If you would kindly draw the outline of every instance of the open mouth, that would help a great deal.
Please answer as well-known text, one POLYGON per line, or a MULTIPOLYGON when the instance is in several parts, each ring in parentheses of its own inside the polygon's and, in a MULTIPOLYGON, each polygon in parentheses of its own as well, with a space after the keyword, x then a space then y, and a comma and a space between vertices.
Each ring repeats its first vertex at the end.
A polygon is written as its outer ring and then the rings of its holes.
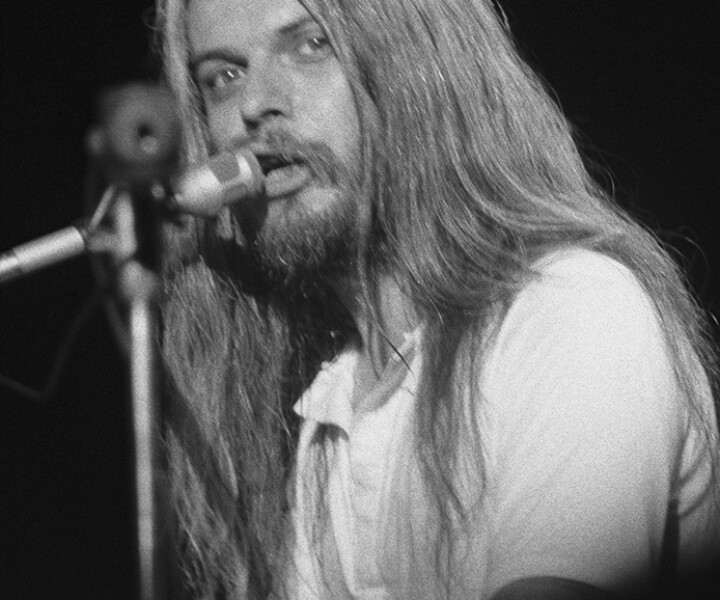
POLYGON ((288 167, 295 166, 299 166, 303 164, 302 161, 280 154, 270 154, 266 155, 258 155, 257 158, 263 174, 267 177, 271 172, 288 167))
POLYGON ((311 175, 309 168, 302 159, 281 154, 258 154, 257 158, 262 172, 265 177, 265 193, 268 198, 274 198, 288 195, 297 192, 310 182, 311 175))

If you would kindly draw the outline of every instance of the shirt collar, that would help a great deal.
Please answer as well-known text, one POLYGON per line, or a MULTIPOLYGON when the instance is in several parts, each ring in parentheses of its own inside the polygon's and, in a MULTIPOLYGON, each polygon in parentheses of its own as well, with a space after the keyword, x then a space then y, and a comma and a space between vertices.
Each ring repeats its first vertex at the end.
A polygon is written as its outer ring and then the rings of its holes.
MULTIPOLYGON (((354 410, 352 404, 355 370, 359 357, 359 350, 353 347, 345 350, 332 361, 324 363, 310 386, 295 404, 294 410, 302 418, 339 427, 349 434, 353 420, 354 410)), ((392 354, 375 389, 360 408, 363 412, 373 410, 383 403, 381 401, 390 386, 399 384, 411 364, 418 345, 421 333, 421 326, 405 335, 397 353, 392 354)))

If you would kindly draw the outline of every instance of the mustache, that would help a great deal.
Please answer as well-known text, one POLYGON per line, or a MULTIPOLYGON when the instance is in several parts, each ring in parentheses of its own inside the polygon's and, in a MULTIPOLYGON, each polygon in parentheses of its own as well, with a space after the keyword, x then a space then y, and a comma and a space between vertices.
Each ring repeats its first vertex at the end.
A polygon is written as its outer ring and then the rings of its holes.
POLYGON ((327 143, 315 140, 306 140, 284 129, 267 129, 257 136, 249 136, 235 141, 230 145, 234 148, 241 147, 261 147, 263 151, 274 155, 287 162, 300 162, 309 169, 311 173, 319 182, 332 185, 346 185, 350 182, 354 182, 357 176, 358 167, 357 160, 350 164, 344 163, 327 143))

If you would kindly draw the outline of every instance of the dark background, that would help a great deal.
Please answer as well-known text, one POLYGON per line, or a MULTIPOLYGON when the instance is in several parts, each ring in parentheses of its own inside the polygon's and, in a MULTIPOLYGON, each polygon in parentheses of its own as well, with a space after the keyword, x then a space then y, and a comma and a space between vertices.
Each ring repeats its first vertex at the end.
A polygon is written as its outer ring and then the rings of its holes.
MULTIPOLYGON (((539 68, 580 133, 592 161, 611 175, 619 201, 672 242, 681 254, 695 291, 705 307, 717 313, 720 302, 720 250, 718 242, 720 183, 717 146, 720 140, 718 20, 714 3, 705 1, 513 0, 503 4, 530 62, 539 68)), ((7 573, 0 583, 0 597, 29 599, 134 597, 134 543, 126 368, 103 312, 97 310, 81 331, 53 398, 41 405, 0 387, 0 550, 0 569, 7 573)), ((2 2, 1 7, 2 49, 0 191, 0 251, 66 226, 83 214, 83 189, 88 165, 82 141, 94 118, 97 94, 112 84, 153 76, 149 47, 150 32, 141 18, 149 3, 138 0, 82 2, 2 2)), ((40 389, 44 384, 66 331, 89 296, 95 280, 85 258, 81 258, 0 288, 0 373, 40 389)))

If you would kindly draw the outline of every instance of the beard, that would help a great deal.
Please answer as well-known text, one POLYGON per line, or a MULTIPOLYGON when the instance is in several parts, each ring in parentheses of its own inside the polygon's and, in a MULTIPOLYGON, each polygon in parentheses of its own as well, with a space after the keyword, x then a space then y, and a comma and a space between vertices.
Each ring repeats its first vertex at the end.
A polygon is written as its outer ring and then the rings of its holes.
POLYGON ((267 279, 269 284, 284 288, 301 284, 305 287, 316 279, 331 280, 349 273, 353 268, 357 251, 355 240, 356 213, 353 207, 354 198, 335 194, 331 206, 321 212, 312 212, 299 205, 291 217, 283 217, 271 225, 262 225, 254 230, 248 219, 240 221, 240 227, 249 243, 246 248, 247 257, 253 267, 267 279))
POLYGON ((358 248, 358 208, 361 195, 361 172, 359 156, 342 162, 326 144, 315 142, 304 142, 284 132, 272 131, 261 140, 273 153, 301 160, 311 174, 310 184, 303 190, 287 198, 270 200, 262 196, 228 207, 215 222, 207 226, 200 252, 211 268, 223 271, 232 270, 235 279, 242 283, 283 291, 301 291, 306 296, 308 291, 322 289, 336 279, 352 273, 356 264, 358 248), (322 199, 321 206, 303 203, 302 195, 315 196, 315 200, 322 199))

